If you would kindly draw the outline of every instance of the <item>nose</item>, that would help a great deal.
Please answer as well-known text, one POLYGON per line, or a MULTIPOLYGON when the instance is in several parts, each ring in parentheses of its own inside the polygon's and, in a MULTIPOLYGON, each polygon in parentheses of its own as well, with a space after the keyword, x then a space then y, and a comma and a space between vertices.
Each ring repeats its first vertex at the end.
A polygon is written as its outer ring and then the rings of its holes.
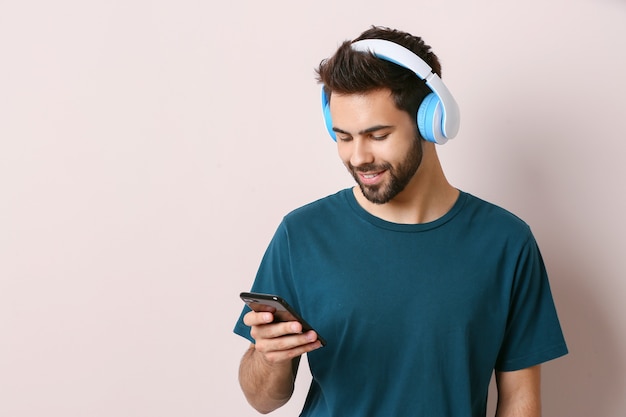
POLYGON ((366 141, 359 138, 352 139, 352 148, 350 158, 350 164, 355 167, 363 165, 372 163, 374 158, 369 145, 366 141))

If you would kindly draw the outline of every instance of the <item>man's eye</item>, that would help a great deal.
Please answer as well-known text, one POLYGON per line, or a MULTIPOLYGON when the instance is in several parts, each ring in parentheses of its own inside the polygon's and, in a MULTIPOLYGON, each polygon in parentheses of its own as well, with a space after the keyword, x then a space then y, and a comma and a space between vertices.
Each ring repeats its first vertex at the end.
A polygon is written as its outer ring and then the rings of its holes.
POLYGON ((390 134, 386 134, 382 135, 372 135, 372 138, 375 140, 382 140, 386 139, 389 135, 390 134))
POLYGON ((337 139, 343 142, 346 142, 351 140, 352 138, 349 136, 337 136, 337 139))

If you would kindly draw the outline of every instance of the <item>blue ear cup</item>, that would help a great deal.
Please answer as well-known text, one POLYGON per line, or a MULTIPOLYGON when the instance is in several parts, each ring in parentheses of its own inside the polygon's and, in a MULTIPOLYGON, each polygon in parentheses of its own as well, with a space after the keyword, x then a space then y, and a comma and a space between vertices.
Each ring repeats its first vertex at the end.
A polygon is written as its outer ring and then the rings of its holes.
POLYGON ((438 96, 434 93, 429 93, 423 100, 418 110, 417 117, 417 126, 422 137, 426 140, 432 142, 437 143, 436 136, 438 131, 440 135, 442 122, 441 117, 440 101, 438 96))
POLYGON ((336 134, 332 128, 332 121, 330 112, 329 101, 323 87, 322 86, 321 94, 323 114, 326 128, 332 139, 336 142, 336 134))

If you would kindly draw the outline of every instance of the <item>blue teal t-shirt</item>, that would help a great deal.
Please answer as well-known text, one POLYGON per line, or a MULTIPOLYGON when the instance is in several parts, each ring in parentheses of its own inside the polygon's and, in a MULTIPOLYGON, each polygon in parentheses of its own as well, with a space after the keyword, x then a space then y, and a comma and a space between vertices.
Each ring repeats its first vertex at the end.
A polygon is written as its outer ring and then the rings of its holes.
MULTIPOLYGON (((408 225, 387 222, 368 213, 357 202, 349 188, 288 213, 279 226, 262 260, 251 291, 276 294, 286 299, 328 341, 326 346, 307 355, 313 379, 301 416, 322 417, 380 416, 443 417, 485 416, 489 382, 493 370, 510 371, 526 368, 564 355, 567 351, 553 301, 545 268, 538 247, 528 226, 508 211, 463 192, 451 210, 438 220, 429 223, 408 225)), ((248 329, 242 322, 245 307, 234 331, 253 342, 248 329)))

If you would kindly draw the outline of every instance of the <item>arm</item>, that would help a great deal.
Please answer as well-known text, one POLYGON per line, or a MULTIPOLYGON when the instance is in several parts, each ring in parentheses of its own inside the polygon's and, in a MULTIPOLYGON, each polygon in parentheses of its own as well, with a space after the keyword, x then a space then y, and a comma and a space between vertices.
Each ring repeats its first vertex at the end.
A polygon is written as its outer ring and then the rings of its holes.
POLYGON ((290 398, 293 392, 295 379, 301 355, 322 346, 318 340, 314 330, 303 334, 300 323, 292 322, 272 323, 274 316, 270 313, 262 313, 250 312, 244 318, 244 323, 251 327, 251 335, 255 340, 243 357, 239 369, 239 381, 248 402, 259 412, 265 414, 275 410, 285 404, 290 398))
POLYGON ((540 384, 540 365, 531 367, 516 371, 506 372, 496 372, 496 381, 498 392, 498 397, 496 417, 541 417, 540 384))

